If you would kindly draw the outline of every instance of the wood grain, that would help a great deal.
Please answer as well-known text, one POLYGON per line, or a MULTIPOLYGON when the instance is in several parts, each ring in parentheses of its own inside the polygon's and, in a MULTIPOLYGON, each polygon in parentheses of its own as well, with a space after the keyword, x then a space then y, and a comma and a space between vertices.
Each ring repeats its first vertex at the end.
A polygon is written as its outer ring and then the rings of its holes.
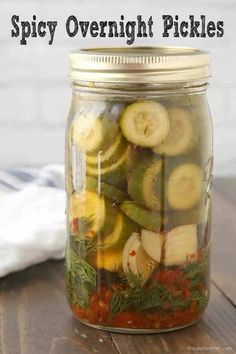
POLYGON ((212 238, 212 243, 213 247, 212 254, 212 278, 215 284, 236 307, 236 261, 235 263, 236 255, 235 251, 236 249, 236 182, 233 184, 232 180, 225 180, 225 182, 220 179, 215 181, 213 200, 213 215, 212 238), (231 188, 231 194, 229 191, 229 185, 231 188), (228 198, 230 194, 232 198, 228 198))
POLYGON ((187 353, 188 351, 192 353, 199 353, 198 347, 217 347, 219 352, 228 346, 232 348, 232 351, 236 349, 235 342, 236 314, 236 310, 232 310, 232 306, 213 285, 212 288, 211 300, 207 310, 202 319, 196 324, 183 330, 157 335, 136 335, 134 336, 118 334, 112 334, 112 337, 120 353, 133 354, 131 353, 142 354, 177 353, 187 353), (188 348, 196 348, 196 350, 191 350, 188 348))
POLYGON ((154 335, 134 335, 112 334, 90 328, 73 319, 71 312, 66 302, 64 291, 64 262, 47 262, 8 276, 0 280, 0 354, 75 354, 102 353, 141 354, 169 353, 173 354, 184 353, 199 353, 207 350, 212 353, 236 353, 236 342, 235 337, 236 319, 235 308, 236 300, 235 277, 235 249, 236 231, 235 220, 236 190, 232 191, 232 186, 236 186, 236 182, 230 181, 231 192, 229 197, 229 190, 224 185, 224 180, 216 181, 214 198, 212 239, 213 240, 212 275, 213 284, 210 304, 202 320, 193 326, 176 332, 154 335))
POLYGON ((102 331, 92 330, 72 318, 70 310, 66 302, 64 291, 64 266, 63 262, 48 262, 18 273, 12 274, 1 281, 0 286, 1 331, 0 333, 2 354, 62 354, 79 353, 83 354, 94 353, 118 353, 111 339, 110 334, 102 331))

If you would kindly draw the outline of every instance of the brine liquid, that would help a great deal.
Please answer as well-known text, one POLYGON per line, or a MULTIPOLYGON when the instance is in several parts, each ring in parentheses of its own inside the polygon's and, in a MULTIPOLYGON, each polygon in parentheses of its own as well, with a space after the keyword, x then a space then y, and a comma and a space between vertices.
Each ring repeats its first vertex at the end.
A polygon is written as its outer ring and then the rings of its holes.
POLYGON ((197 321, 206 307, 209 296, 209 272, 211 204, 212 150, 211 121, 205 96, 201 94, 186 95, 153 98, 152 100, 137 99, 132 101, 85 99, 75 96, 68 128, 67 146, 67 183, 68 201, 67 205, 68 237, 66 256, 66 283, 68 299, 73 312, 77 318, 92 325, 119 330, 169 330, 188 325, 197 321))

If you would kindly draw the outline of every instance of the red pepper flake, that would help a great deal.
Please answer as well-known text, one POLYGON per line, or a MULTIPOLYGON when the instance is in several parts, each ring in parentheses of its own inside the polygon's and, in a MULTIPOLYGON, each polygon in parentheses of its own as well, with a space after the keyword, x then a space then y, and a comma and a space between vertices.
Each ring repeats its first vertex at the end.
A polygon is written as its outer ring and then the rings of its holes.
POLYGON ((134 250, 133 250, 128 254, 131 256, 135 256, 136 255, 136 251, 134 250))
MULTIPOLYGON (((149 311, 145 312, 141 311, 123 311, 112 318, 109 316, 109 302, 114 290, 111 289, 105 286, 100 288, 98 292, 93 294, 90 298, 90 306, 84 310, 74 304, 70 304, 77 318, 82 319, 94 324, 107 325, 124 328, 148 328, 146 329, 155 328, 169 328, 186 325, 200 318, 201 312, 196 301, 191 301, 190 305, 185 309, 180 309, 172 310, 171 305, 168 301, 165 301, 163 309, 167 311, 149 311)), ((183 296, 190 297, 191 292, 183 289, 183 296)), ((113 287, 120 288, 121 284, 113 284, 113 287)), ((170 289, 175 290, 174 285, 170 289)))
POLYGON ((104 301, 100 300, 98 304, 99 304, 99 307, 104 308, 106 307, 106 303, 105 305, 104 301))
POLYGON ((74 218, 72 221, 72 229, 74 234, 77 234, 78 232, 78 218, 74 218))

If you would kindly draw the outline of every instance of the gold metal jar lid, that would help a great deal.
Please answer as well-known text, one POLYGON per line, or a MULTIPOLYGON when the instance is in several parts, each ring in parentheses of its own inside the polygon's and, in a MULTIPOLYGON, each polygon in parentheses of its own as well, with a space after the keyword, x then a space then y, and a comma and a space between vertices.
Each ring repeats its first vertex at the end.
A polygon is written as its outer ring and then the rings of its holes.
POLYGON ((123 48, 97 48, 85 49, 71 52, 69 56, 70 68, 70 78, 74 81, 79 81, 119 83, 162 83, 185 82, 190 82, 195 81, 206 82, 210 75, 210 71, 209 67, 210 61, 209 53, 205 51, 192 48, 182 47, 125 47, 123 48))

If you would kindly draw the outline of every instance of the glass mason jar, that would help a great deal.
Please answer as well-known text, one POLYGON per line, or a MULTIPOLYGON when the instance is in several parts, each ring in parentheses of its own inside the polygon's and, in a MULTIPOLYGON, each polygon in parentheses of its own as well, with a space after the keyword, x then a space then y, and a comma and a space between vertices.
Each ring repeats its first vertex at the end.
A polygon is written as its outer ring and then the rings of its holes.
POLYGON ((67 130, 67 151, 66 155, 68 240, 66 254, 66 272, 67 294, 70 306, 76 318, 93 327, 114 331, 141 333, 169 331, 191 325, 199 319, 207 305, 209 296, 209 267, 211 211, 212 149, 212 124, 206 96, 207 83, 209 76, 209 53, 189 48, 143 48, 83 49, 70 54, 70 69, 73 91, 72 101, 67 130))

